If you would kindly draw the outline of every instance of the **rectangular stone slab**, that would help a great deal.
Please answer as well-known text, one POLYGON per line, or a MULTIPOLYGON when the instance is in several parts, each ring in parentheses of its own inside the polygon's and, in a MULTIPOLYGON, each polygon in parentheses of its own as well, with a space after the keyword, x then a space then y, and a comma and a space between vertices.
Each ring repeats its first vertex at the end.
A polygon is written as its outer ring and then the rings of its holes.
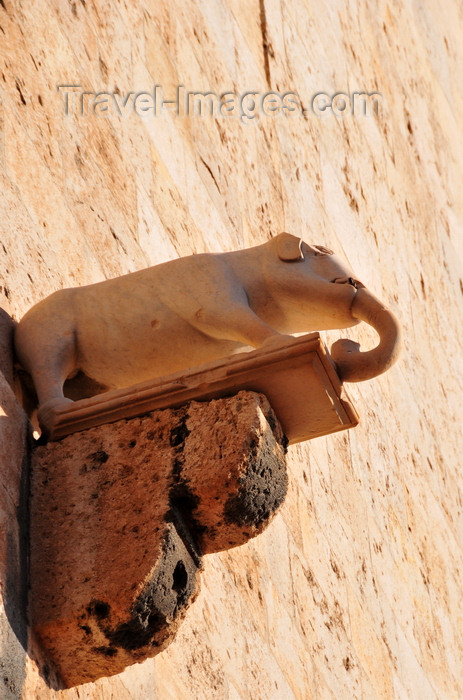
POLYGON ((144 414, 155 409, 177 407, 190 400, 207 400, 234 394, 241 390, 257 391, 266 395, 285 432, 290 444, 296 443, 356 426, 358 422, 358 415, 346 396, 329 354, 318 333, 311 333, 294 339, 283 338, 269 347, 233 355, 205 365, 77 401, 56 411, 49 439, 56 440, 66 435, 109 422, 144 414))

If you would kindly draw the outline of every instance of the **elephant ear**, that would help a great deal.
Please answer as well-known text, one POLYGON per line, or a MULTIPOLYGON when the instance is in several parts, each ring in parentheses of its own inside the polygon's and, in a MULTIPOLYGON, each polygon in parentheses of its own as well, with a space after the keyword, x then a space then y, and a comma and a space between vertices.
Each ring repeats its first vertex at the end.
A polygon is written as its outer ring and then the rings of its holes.
POLYGON ((283 261, 291 262, 305 259, 302 252, 302 239, 296 237, 286 232, 282 232, 276 237, 278 257, 283 261))

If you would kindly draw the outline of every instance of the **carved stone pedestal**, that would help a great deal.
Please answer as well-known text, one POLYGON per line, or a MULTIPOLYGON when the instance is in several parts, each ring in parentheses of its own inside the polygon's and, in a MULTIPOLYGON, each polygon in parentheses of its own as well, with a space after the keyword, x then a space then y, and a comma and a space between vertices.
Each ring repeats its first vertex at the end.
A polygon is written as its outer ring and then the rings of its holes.
POLYGON ((219 360, 127 387, 107 392, 60 406, 49 412, 48 439, 55 440, 74 432, 120 419, 140 415, 156 409, 178 407, 192 400, 204 401, 231 395, 243 390, 264 394, 268 399, 288 439, 291 444, 357 426, 359 417, 346 395, 332 360, 318 333, 311 333, 300 337, 283 336, 269 346, 225 357, 219 360))
POLYGON ((147 415, 94 427, 36 449, 33 455, 31 513, 31 586, 29 612, 32 631, 66 688, 116 673, 161 651, 171 640, 198 591, 201 555, 240 545, 263 530, 285 497, 287 481, 284 453, 286 441, 266 398, 258 394, 244 391, 235 396, 202 403, 191 402, 180 408, 153 411, 147 415))

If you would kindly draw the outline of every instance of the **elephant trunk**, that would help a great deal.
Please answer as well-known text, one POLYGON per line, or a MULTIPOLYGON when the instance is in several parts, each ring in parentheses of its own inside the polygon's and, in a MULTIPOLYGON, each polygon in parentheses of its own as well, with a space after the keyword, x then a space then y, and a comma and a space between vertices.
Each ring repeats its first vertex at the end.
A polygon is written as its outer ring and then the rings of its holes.
POLYGON ((361 353, 358 343, 345 339, 336 341, 331 348, 331 353, 337 367, 338 373, 342 381, 351 382, 357 382, 371 379, 388 370, 397 361, 401 347, 401 331, 399 323, 394 314, 389 310, 372 294, 365 287, 361 287, 356 294, 351 308, 351 312, 353 317, 366 322, 376 330, 380 338, 380 342, 374 349, 361 353))

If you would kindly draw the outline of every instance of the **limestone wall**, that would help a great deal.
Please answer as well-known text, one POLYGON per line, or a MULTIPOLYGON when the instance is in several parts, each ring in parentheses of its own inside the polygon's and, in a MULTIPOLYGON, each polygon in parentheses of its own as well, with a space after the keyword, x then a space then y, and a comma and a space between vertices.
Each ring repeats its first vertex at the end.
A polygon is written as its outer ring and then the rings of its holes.
MULTIPOLYGON (((21 477, 24 425, 6 381, 0 389, 2 422, 1 562, 3 606, 0 635, 0 697, 18 699, 262 699, 413 698, 443 700, 463 697, 463 536, 461 454, 463 296, 462 175, 463 150, 462 7, 457 0, 403 3, 242 0, 215 2, 132 0, 0 0, 0 305, 17 319, 36 301, 61 287, 87 284, 190 253, 227 250, 259 243, 284 229, 344 254, 361 279, 399 315, 404 328, 405 347, 401 362, 382 378, 347 388, 362 418, 357 429, 289 448, 289 497, 268 530, 251 543, 226 553, 207 556, 200 595, 172 645, 159 656, 120 675, 64 692, 55 690, 30 640, 28 648, 20 610, 24 592, 24 549, 15 517, 25 520, 21 477), (119 109, 128 92, 151 92, 157 83, 165 100, 174 100, 178 84, 193 92, 258 92, 297 93, 307 114, 269 113, 254 117, 186 115, 167 108, 157 115, 127 106, 127 116, 110 115, 85 96, 83 113, 65 114, 65 95, 58 85, 80 85, 83 92, 119 94, 119 109), (313 113, 311 106, 314 94, 380 92, 380 115, 313 113)), ((369 344, 374 336, 360 326, 346 334, 369 344)), ((324 334, 330 342, 341 333, 324 334)))

